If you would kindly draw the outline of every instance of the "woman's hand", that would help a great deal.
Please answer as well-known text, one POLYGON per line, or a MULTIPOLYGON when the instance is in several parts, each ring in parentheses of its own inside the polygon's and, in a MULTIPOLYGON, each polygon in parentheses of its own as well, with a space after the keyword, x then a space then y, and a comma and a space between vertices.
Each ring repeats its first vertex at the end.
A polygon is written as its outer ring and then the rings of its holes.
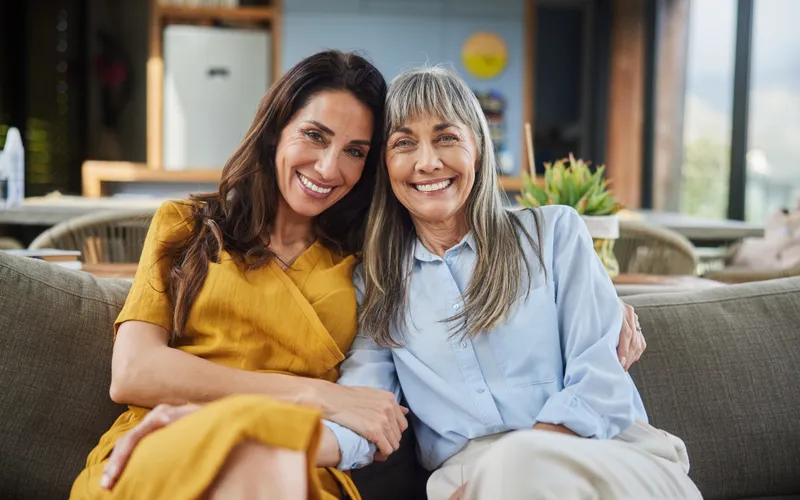
POLYGON ((138 443, 145 437, 150 434, 185 416, 197 411, 202 407, 195 405, 184 405, 180 406, 164 405, 159 405, 147 414, 141 422, 116 442, 114 448, 106 465, 101 480, 101 487, 110 490, 114 486, 138 443))
POLYGON ((376 445, 380 454, 388 456, 399 448, 401 436, 408 426, 406 416, 408 409, 399 405, 393 393, 365 387, 351 387, 326 384, 321 395, 322 401, 322 410, 325 418, 350 429, 376 445))
POLYGON ((466 493, 467 483, 464 483, 458 490, 452 494, 449 500, 464 500, 466 497, 466 493))
POLYGON ((639 322, 638 318, 632 306, 621 302, 621 306, 623 309, 623 322, 618 347, 618 357, 625 371, 627 371, 634 362, 638 361, 646 348, 646 344, 639 322))

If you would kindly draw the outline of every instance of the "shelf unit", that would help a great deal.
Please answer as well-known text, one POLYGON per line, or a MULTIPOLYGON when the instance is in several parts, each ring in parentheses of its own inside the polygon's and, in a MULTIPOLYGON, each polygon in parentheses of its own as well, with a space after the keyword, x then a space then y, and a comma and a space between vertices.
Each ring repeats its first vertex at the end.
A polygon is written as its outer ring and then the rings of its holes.
MULTIPOLYGON (((268 5, 227 8, 223 7, 159 5, 159 0, 149 0, 149 53, 146 71, 147 77, 146 163, 123 162, 87 161, 83 163, 83 196, 95 198, 108 195, 108 183, 148 182, 167 183, 214 183, 220 180, 222 169, 170 171, 162 169, 163 125, 163 91, 164 69, 162 38, 164 27, 171 24, 212 25, 219 23, 234 26, 268 26, 272 33, 273 80, 281 75, 282 29, 282 0, 268 0, 268 5)), ((518 177, 502 176, 501 187, 507 192, 518 192, 522 187, 522 179, 518 177)))
MULTIPOLYGON (((185 183, 214 183, 219 182, 221 175, 221 170, 192 170, 174 171, 148 168, 145 163, 125 162, 85 161, 82 167, 83 196, 93 198, 109 195, 106 188, 108 183, 127 182, 185 183)), ((522 178, 504 176, 500 178, 502 188, 508 192, 519 192, 522 187, 522 178)))
POLYGON ((147 118, 146 123, 147 157, 147 168, 161 171, 163 138, 163 91, 164 69, 162 40, 164 27, 170 24, 212 25, 216 22, 239 26, 244 24, 256 26, 266 26, 270 28, 273 41, 272 46, 273 80, 281 75, 282 29, 282 0, 270 0, 268 5, 229 8, 223 7, 195 7, 160 5, 160 0, 149 0, 149 52, 147 66, 147 118))

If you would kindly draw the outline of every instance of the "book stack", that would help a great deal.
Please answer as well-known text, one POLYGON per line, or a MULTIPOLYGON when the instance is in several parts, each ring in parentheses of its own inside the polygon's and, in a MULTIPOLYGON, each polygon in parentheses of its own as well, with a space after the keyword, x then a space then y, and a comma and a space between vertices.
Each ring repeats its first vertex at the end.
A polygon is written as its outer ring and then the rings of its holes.
POLYGON ((33 258, 45 261, 71 269, 77 270, 81 270, 82 266, 79 259, 81 255, 80 251, 49 249, 39 249, 35 250, 25 249, 20 250, 2 250, 9 254, 33 258))

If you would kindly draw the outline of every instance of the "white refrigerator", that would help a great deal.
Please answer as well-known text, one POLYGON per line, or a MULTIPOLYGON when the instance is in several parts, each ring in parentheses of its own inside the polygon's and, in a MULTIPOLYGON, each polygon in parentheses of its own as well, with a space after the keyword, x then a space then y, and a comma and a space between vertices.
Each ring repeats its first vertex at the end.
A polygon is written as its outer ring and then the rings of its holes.
POLYGON ((163 124, 163 167, 168 170, 209 169, 220 169, 236 149, 249 128, 258 106, 271 81, 271 37, 269 31, 178 25, 171 25, 165 28, 163 36, 164 71, 163 124))

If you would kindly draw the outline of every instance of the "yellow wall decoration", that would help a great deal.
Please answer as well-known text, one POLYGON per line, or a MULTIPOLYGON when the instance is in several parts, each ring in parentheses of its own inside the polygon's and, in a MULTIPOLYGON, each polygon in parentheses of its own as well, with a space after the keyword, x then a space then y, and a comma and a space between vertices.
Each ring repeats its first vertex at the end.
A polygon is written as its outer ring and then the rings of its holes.
POLYGON ((500 75, 504 70, 508 61, 508 51, 505 41, 499 36, 495 34, 487 32, 477 32, 468 38, 464 43, 462 47, 462 62, 468 73, 477 78, 486 79, 494 78, 500 75))

